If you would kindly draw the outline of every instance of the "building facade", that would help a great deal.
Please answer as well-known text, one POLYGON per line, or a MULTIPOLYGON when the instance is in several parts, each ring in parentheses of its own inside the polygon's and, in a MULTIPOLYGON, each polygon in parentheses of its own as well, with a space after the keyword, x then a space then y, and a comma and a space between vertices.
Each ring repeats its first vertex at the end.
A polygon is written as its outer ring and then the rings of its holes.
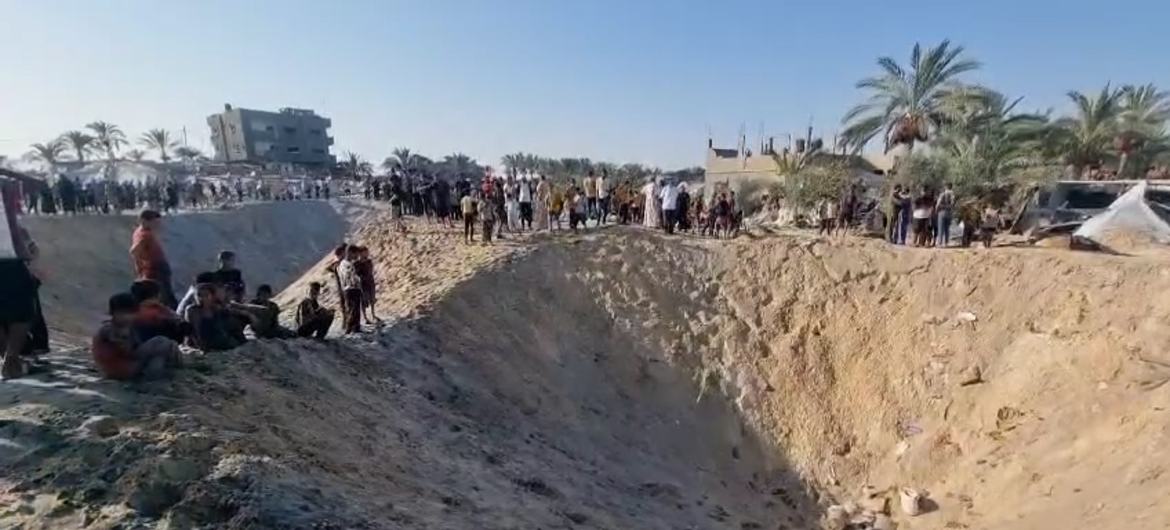
POLYGON ((211 131, 211 140, 215 150, 215 160, 223 162, 239 162, 317 167, 324 168, 334 166, 337 158, 329 151, 335 140, 328 133, 332 121, 307 109, 283 108, 278 112, 272 112, 238 108, 225 104, 223 112, 209 116, 207 120, 211 131))
POLYGON ((761 145, 758 152, 754 153, 745 147, 746 142, 741 137, 738 148, 728 149, 714 147, 713 142, 708 139, 705 168, 705 182, 709 194, 717 187, 725 187, 746 198, 763 192, 784 182, 784 177, 781 173, 781 158, 797 156, 810 156, 810 162, 840 161, 853 168, 855 180, 872 189, 878 188, 893 166, 894 157, 869 152, 859 155, 846 155, 820 151, 818 146, 816 152, 804 155, 804 142, 798 147, 799 153, 788 150, 777 152, 771 139, 761 145))

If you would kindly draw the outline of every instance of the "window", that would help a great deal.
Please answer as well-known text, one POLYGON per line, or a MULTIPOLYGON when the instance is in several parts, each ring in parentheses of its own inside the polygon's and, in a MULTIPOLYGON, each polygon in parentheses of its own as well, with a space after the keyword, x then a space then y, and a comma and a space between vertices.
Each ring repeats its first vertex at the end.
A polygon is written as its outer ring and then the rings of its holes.
POLYGON ((296 128, 294 127, 284 127, 283 129, 285 134, 295 134, 296 132, 296 128))
POLYGON ((310 128, 309 133, 314 136, 321 136, 322 132, 320 129, 311 129, 310 128))
POLYGON ((300 152, 300 148, 298 147, 288 147, 287 150, 288 153, 298 153, 300 152))

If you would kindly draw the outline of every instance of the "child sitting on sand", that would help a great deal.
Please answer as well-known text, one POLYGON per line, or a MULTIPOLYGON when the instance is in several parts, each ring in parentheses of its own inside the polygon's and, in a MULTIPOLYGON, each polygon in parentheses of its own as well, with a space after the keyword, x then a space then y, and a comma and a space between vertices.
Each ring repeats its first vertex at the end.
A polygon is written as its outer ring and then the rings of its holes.
POLYGON ((330 328, 335 317, 335 311, 321 307, 318 300, 323 285, 318 282, 312 282, 309 286, 309 292, 308 297, 301 301, 298 306, 296 315, 297 335, 301 337, 314 337, 318 339, 324 339, 330 328))
POLYGON ((154 379, 170 375, 177 368, 181 366, 181 356, 177 342, 160 335, 143 342, 133 326, 139 305, 131 293, 120 293, 110 298, 108 306, 110 320, 104 323, 92 340, 91 353, 100 372, 108 378, 121 380, 144 379, 154 379))
POLYGON ((182 320, 177 313, 164 304, 161 300, 162 292, 158 283, 152 280, 137 280, 131 286, 130 293, 134 298, 138 306, 133 323, 135 330, 142 341, 147 341, 159 335, 180 343, 192 332, 190 324, 182 320))
POLYGON ((196 287, 197 295, 197 303, 188 308, 184 318, 192 325, 193 332, 190 338, 192 345, 205 352, 229 350, 242 345, 244 341, 231 333, 229 321, 231 316, 225 306, 226 298, 223 287, 213 284, 201 284, 196 287))

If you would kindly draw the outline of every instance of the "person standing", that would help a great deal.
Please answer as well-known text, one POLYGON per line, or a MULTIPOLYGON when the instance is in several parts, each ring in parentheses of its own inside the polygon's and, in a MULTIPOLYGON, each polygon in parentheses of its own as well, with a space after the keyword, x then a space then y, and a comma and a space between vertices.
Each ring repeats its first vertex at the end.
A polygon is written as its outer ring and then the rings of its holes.
MULTIPOLYGON (((583 179, 582 186, 584 191, 586 214, 585 219, 594 218, 597 216, 597 184, 593 169, 589 170, 587 176, 583 179)), ((586 223, 586 220, 581 220, 583 225, 586 223)))
POLYGON ((669 181, 665 181, 662 185, 660 192, 661 203, 663 224, 664 231, 668 234, 673 234, 675 225, 677 218, 678 188, 675 184, 669 181))
POLYGON ((29 337, 30 326, 36 317, 37 280, 28 267, 31 257, 29 253, 30 246, 24 239, 24 232, 16 221, 20 209, 19 188, 15 182, 0 178, 0 230, 0 236, 5 239, 0 241, 0 355, 3 359, 0 375, 5 379, 20 377, 26 374, 26 366, 21 357, 29 337))
POLYGON ((466 244, 474 243, 474 238, 476 227, 478 202, 470 192, 463 195, 460 201, 460 207, 464 223, 464 240, 466 244))
POLYGON ((532 186, 531 179, 526 176, 519 181, 518 197, 519 201, 519 210, 522 230, 531 230, 533 227, 533 209, 532 186))
POLYGON ((858 205, 858 201, 854 187, 850 185, 842 196, 840 202, 837 214, 837 220, 834 231, 839 234, 842 233, 848 233, 854 222, 858 205))
POLYGON ((610 194, 607 188, 608 184, 608 172, 604 168, 601 176, 596 177, 595 181, 595 185, 597 192, 598 218, 598 226, 605 224, 607 219, 610 208, 610 194))
POLYGON ((159 284, 162 294, 161 299, 164 304, 173 309, 177 306, 171 280, 172 272, 159 239, 162 228, 162 217, 160 213, 154 210, 145 210, 139 216, 139 225, 133 233, 130 252, 135 268, 135 279, 147 279, 152 280, 159 284))
POLYGON ((936 242, 936 246, 942 248, 948 245, 950 238, 950 230, 952 222, 955 203, 955 195, 951 183, 947 183, 943 191, 937 199, 936 204, 937 219, 936 242))
POLYGON ((539 230, 548 230, 550 226, 549 220, 551 193, 550 185, 544 175, 540 175, 538 183, 536 187, 536 209, 535 214, 536 228, 539 230))
POLYGON ((659 228, 661 220, 660 209, 661 203, 659 183, 652 179, 643 188, 644 201, 643 220, 643 225, 647 228, 659 228))
POLYGON ((338 263, 337 272, 342 291, 342 297, 344 301, 343 310, 343 332, 347 334, 361 332, 362 305, 363 299, 361 284, 361 279, 356 268, 357 252, 355 245, 349 245, 346 249, 342 260, 338 263))

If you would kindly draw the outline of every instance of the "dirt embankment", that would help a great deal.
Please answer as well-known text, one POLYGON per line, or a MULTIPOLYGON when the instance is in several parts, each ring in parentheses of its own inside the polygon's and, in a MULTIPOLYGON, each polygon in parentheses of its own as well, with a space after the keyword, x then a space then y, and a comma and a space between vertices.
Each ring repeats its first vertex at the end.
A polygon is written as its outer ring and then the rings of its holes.
MULTIPOLYGON (((1165 468, 1170 365, 1162 352, 1170 333, 1170 280, 1156 261, 1038 249, 952 250, 896 249, 864 240, 831 241, 787 236, 722 242, 670 239, 636 230, 616 229, 580 237, 556 236, 489 247, 460 245, 456 233, 423 228, 403 237, 375 222, 354 238, 370 246, 379 262, 380 312, 392 321, 381 333, 325 343, 265 341, 209 358, 174 381, 138 389, 88 380, 79 368, 72 383, 58 387, 30 386, 6 405, 4 465, 10 508, 0 521, 52 526, 139 524, 170 528, 810 528, 829 504, 854 499, 863 484, 884 491, 907 485, 928 491, 935 510, 913 519, 894 513, 900 528, 1158 528, 1167 520, 1165 468), (75 429, 95 413, 113 416, 108 429, 75 429)), ((287 302, 321 273, 320 264, 281 297, 287 302)))
MULTIPOLYGON (((215 256, 222 250, 234 250, 250 287, 266 282, 279 290, 297 278, 345 235, 349 224, 335 206, 323 201, 298 201, 251 204, 234 209, 186 213, 167 217, 164 221, 164 245, 175 275, 174 287, 180 297, 197 272, 215 269, 215 256)), ((41 249, 40 267, 47 275, 41 297, 56 340, 69 344, 82 343, 104 317, 108 296, 126 290, 134 277, 128 250, 136 219, 129 215, 85 215, 76 217, 58 216, 31 216, 22 219, 41 249)))

